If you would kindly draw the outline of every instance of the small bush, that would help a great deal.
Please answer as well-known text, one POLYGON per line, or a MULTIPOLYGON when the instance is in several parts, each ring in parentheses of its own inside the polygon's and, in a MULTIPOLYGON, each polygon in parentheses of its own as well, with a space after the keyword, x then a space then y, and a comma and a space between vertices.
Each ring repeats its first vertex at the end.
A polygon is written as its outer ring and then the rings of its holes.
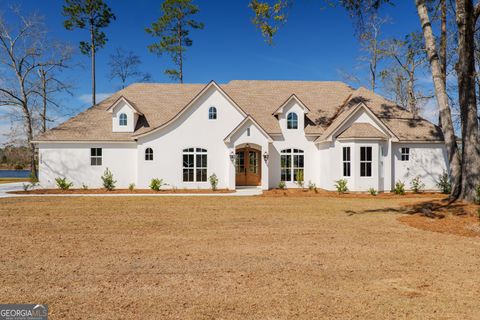
POLYGON ((410 184, 411 188, 411 190, 415 193, 420 193, 425 187, 425 185, 421 180, 419 176, 418 176, 413 179, 412 180, 410 184))
POLYGON ((297 179, 296 183, 300 188, 304 188, 304 175, 303 170, 299 170, 297 174, 297 179))
POLYGON ((286 189, 286 185, 285 181, 280 181, 278 185, 278 188, 282 190, 285 190, 286 189))
POLYGON ((318 193, 318 191, 315 183, 313 183, 310 181, 309 180, 308 187, 309 191, 315 191, 313 192, 318 193))
POLYGON ((347 185, 348 181, 345 179, 341 179, 336 181, 335 186, 338 192, 340 193, 344 193, 348 191, 348 187, 347 185))
POLYGON ((404 195, 405 193, 405 183, 401 181, 397 181, 393 190, 394 193, 398 195, 404 195))
POLYGON ((28 191, 31 187, 32 189, 32 185, 28 183, 23 183, 23 184, 22 186, 24 191, 28 191))
POLYGON ((371 195, 376 196, 378 193, 378 191, 374 188, 369 188, 368 191, 371 195))
POLYGON ((70 189, 73 185, 73 182, 69 182, 65 177, 61 178, 59 177, 55 179, 56 184, 58 188, 62 190, 66 190, 70 189))
POLYGON ((135 184, 134 183, 130 183, 128 187, 128 188, 131 193, 135 188, 135 184))
POLYGON ((217 189, 218 183, 219 181, 215 173, 214 173, 209 177, 209 181, 211 186, 212 191, 216 191, 217 189))
POLYGON ((450 194, 452 188, 449 175, 448 173, 444 171, 440 176, 438 181, 437 182, 437 186, 443 194, 450 194))
POLYGON ((87 187, 89 186, 84 183, 82 183, 82 189, 84 190, 88 190, 89 187, 87 187))
POLYGON ((108 190, 109 191, 111 191, 115 189, 115 185, 117 181, 113 179, 113 175, 111 171, 107 168, 106 168, 101 178, 103 183, 104 188, 108 190))
POLYGON ((150 189, 151 189, 155 191, 159 191, 164 184, 163 181, 163 179, 155 178, 154 177, 151 181, 150 186, 149 184, 150 189))
POLYGON ((25 167, 21 164, 17 164, 14 166, 14 170, 23 170, 24 168, 25 167))

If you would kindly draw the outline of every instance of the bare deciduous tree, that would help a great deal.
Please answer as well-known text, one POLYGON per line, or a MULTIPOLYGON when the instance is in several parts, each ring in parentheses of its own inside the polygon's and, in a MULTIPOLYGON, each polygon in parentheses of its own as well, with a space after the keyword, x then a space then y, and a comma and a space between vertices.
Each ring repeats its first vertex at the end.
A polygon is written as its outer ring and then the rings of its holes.
POLYGON ((121 89, 125 88, 126 84, 127 84, 129 79, 134 78, 138 81, 145 82, 151 80, 151 75, 140 71, 141 60, 140 60, 139 56, 135 54, 131 51, 127 53, 122 48, 117 48, 114 53, 110 55, 109 59, 110 73, 110 79, 112 80, 116 78, 120 79, 121 89))

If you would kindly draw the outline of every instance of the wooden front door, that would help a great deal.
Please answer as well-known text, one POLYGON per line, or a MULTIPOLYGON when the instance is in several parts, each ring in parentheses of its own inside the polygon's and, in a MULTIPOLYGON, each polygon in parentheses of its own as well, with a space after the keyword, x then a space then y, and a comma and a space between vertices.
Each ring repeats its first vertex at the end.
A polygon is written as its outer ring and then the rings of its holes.
POLYGON ((260 185, 261 181, 261 170, 260 151, 254 149, 248 148, 244 148, 236 150, 236 186, 256 186, 260 185))

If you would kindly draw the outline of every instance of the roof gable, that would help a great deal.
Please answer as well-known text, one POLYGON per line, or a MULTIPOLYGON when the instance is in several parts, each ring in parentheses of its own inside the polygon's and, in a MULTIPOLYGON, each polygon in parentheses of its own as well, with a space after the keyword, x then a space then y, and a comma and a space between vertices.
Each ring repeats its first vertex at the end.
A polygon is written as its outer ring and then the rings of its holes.
POLYGON ((288 106, 291 101, 292 103, 292 101, 300 105, 303 109, 305 114, 309 113, 310 111, 310 109, 294 94, 292 94, 284 103, 272 113, 274 115, 276 115, 284 113, 284 108, 288 106))
POLYGON ((267 132, 249 115, 247 117, 224 138, 224 142, 226 143, 230 143, 232 136, 242 128, 246 123, 251 122, 265 137, 268 141, 268 142, 272 142, 273 140, 267 132))
POLYGON ((112 113, 115 108, 122 102, 123 102, 135 113, 139 115, 143 115, 143 113, 139 111, 135 104, 130 101, 122 95, 113 103, 112 103, 110 107, 108 107, 106 111, 112 113))
POLYGON ((332 141, 334 137, 345 123, 353 117, 363 109, 377 125, 391 138, 395 141, 398 141, 398 139, 394 133, 370 110, 364 102, 360 102, 354 107, 340 114, 325 131, 322 135, 315 140, 316 143, 328 142, 332 141))

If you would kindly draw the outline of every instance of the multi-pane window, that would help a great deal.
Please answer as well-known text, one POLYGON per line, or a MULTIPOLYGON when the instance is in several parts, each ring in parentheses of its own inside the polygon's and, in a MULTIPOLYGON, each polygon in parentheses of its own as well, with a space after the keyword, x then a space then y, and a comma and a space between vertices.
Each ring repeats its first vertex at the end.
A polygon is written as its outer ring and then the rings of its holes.
POLYGON ((125 113, 121 113, 119 116, 119 125, 122 126, 127 126, 127 115, 125 113))
POLYGON ((343 175, 344 177, 348 177, 351 176, 351 148, 349 147, 343 147, 343 175))
POLYGON ((410 155, 410 148, 408 147, 402 147, 401 150, 401 161, 409 161, 410 155))
POLYGON ((291 182, 302 181, 304 180, 304 154, 303 150, 297 149, 286 149, 281 151, 281 181, 287 181, 291 182))
POLYGON ((372 147, 360 147, 360 176, 363 177, 371 177, 372 175, 372 147))
POLYGON ((287 116, 287 129, 298 129, 298 117, 296 113, 292 112, 289 112, 287 116))
POLYGON ((151 148, 146 148, 145 151, 145 160, 148 161, 153 161, 153 149, 151 148))
POLYGON ((94 166, 101 166, 102 164, 102 148, 91 148, 91 165, 94 166))
POLYGON ((200 148, 188 148, 183 150, 183 182, 207 182, 207 150, 200 148))
POLYGON ((209 108, 209 119, 212 120, 217 119, 217 109, 213 106, 209 108))

